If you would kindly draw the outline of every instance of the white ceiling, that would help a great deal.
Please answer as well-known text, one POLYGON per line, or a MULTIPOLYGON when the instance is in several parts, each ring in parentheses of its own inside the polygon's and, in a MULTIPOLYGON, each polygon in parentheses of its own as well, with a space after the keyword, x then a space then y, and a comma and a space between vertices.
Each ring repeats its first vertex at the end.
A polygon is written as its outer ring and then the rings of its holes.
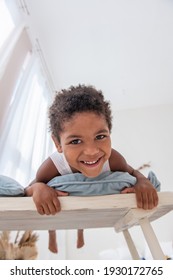
POLYGON ((25 0, 30 14, 27 18, 31 33, 33 38, 38 38, 48 67, 55 86, 57 90, 81 83, 94 85, 97 89, 102 89, 107 99, 111 100, 116 110, 120 109, 140 107, 160 104, 173 103, 173 0, 25 0))

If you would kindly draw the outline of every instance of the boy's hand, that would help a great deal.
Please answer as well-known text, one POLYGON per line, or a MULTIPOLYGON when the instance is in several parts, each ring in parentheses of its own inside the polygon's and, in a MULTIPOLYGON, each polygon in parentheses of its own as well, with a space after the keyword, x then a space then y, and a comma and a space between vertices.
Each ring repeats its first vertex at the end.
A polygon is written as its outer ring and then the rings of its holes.
POLYGON ((151 209, 157 206, 158 204, 158 197, 156 189, 153 186, 148 179, 143 177, 144 178, 138 179, 138 180, 136 184, 132 187, 126 188, 120 192, 123 193, 136 193, 137 206, 146 210, 149 209, 151 209))
POLYGON ((141 208, 148 210, 146 209, 151 209, 157 206, 158 204, 158 195, 156 190, 153 185, 152 185, 148 179, 144 178, 143 178, 139 180, 138 180, 136 184, 135 186, 134 184, 135 194, 136 192, 137 205, 140 209, 141 208))
POLYGON ((37 209, 38 213, 42 215, 46 214, 47 215, 54 215, 61 210, 60 201, 59 203, 58 196, 66 196, 69 194, 64 192, 56 190, 50 187, 43 183, 36 183, 32 185, 33 191, 33 199, 37 209))
POLYGON ((158 197, 156 189, 153 186, 148 179, 144 178, 143 178, 139 180, 138 181, 133 187, 126 188, 121 191, 122 194, 129 193, 136 193, 137 206, 146 210, 149 209, 151 209, 157 206, 158 202, 158 197))

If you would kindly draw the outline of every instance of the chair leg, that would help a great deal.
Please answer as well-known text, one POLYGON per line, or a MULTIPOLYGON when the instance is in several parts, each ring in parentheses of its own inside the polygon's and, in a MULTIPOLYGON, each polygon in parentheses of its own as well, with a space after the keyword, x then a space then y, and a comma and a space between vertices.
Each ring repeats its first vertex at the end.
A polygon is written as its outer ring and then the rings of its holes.
POLYGON ((165 260, 165 256, 161 248, 157 238, 149 221, 148 218, 144 218, 139 220, 139 223, 141 227, 147 243, 148 243, 149 248, 153 257, 153 259, 158 260, 165 260))
POLYGON ((139 254, 138 253, 135 245, 129 232, 126 228, 124 231, 123 229, 123 234, 125 238, 127 244, 132 257, 132 259, 137 260, 141 259, 140 258, 139 254))

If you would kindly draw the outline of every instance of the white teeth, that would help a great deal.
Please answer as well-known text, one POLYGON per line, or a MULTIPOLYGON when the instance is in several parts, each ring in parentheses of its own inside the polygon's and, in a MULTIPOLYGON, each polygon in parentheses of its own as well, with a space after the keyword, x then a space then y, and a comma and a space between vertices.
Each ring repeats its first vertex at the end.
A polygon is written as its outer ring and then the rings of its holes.
POLYGON ((90 164, 91 165, 96 163, 98 161, 87 162, 89 161, 84 161, 85 164, 90 164))

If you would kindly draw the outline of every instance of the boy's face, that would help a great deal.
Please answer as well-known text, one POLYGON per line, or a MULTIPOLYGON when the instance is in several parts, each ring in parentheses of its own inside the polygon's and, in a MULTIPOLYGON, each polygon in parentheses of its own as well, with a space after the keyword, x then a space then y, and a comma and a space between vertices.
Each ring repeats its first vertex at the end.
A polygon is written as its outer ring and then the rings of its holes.
POLYGON ((54 141, 56 146, 59 152, 63 152, 65 157, 71 168, 75 172, 80 172, 84 175, 88 177, 94 177, 98 176, 101 172, 104 164, 109 158, 111 153, 111 142, 109 129, 105 119, 103 115, 98 115, 92 112, 85 112, 81 113, 76 113, 69 121, 64 123, 63 130, 60 135, 60 144, 55 138, 54 141))

